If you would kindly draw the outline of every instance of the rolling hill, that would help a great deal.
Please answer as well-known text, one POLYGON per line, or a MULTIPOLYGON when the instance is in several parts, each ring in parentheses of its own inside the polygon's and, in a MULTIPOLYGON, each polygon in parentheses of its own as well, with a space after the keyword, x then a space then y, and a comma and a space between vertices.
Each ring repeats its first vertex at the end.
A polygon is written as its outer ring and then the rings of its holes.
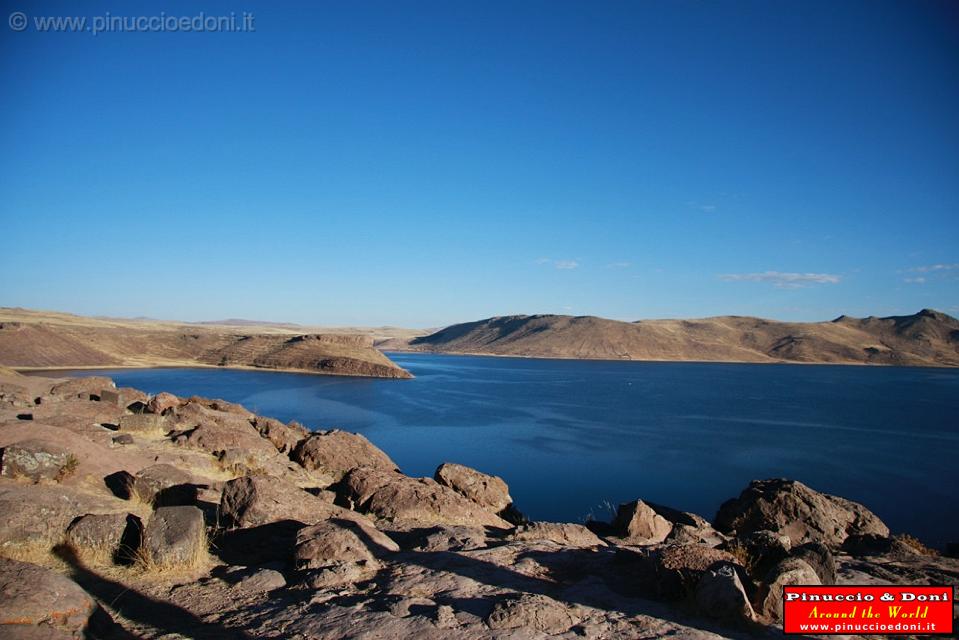
POLYGON ((587 316, 537 315, 529 316, 504 316, 450 326, 429 335, 411 339, 404 345, 394 341, 389 344, 390 349, 490 355, 561 358, 670 361, 779 362, 936 366, 959 367, 959 320, 941 312, 925 309, 913 315, 858 318, 842 316, 832 321, 808 323, 781 322, 751 317, 726 316, 692 320, 650 320, 626 322, 587 316))

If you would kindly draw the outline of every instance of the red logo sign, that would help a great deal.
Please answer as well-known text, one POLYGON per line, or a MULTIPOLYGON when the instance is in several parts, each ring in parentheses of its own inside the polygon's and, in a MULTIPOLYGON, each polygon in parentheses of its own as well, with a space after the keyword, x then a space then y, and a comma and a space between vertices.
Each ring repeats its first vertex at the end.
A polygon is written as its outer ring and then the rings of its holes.
POLYGON ((901 634, 913 635, 953 634, 953 616, 954 588, 950 586, 784 586, 783 591, 783 621, 785 633, 818 635, 827 634, 859 635, 876 634, 890 635, 901 634))

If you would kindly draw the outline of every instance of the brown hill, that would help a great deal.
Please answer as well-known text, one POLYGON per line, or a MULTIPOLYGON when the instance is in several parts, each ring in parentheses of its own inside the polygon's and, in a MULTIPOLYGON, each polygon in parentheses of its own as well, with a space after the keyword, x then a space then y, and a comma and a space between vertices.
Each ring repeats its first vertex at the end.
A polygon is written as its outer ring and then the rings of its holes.
POLYGON ((859 319, 843 316, 831 322, 803 323, 779 322, 750 317, 727 316, 693 320, 660 320, 624 322, 588 316, 577 317, 553 315, 507 316, 454 325, 427 336, 410 340, 407 349, 440 352, 556 358, 694 361, 835 363, 929 366, 959 366, 959 321, 943 313, 926 309, 914 315, 859 319))
POLYGON ((206 365, 238 368, 253 367, 341 375, 407 378, 411 375, 373 347, 373 337, 366 335, 334 334, 299 334, 272 329, 241 331, 236 328, 208 327, 175 323, 95 319, 65 314, 51 314, 22 310, 3 309, 0 313, 0 365, 13 368, 30 369, 129 366, 137 367, 206 365))

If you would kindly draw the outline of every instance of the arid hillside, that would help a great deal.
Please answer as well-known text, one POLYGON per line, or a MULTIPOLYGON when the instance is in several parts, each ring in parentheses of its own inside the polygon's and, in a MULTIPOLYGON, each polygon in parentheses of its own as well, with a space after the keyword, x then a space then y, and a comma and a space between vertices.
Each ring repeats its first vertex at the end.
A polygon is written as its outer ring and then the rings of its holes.
POLYGON ((101 319, 3 308, 0 312, 0 364, 12 368, 50 368, 136 366, 221 366, 239 368, 251 367, 339 375, 407 378, 411 375, 373 347, 373 337, 369 335, 335 334, 305 334, 276 327, 235 327, 194 325, 142 320, 101 319))
POLYGON ((660 320, 624 322, 588 316, 579 317, 550 315, 496 317, 475 322, 454 325, 427 336, 410 340, 405 347, 394 341, 389 348, 442 352, 558 358, 686 361, 841 363, 926 366, 959 366, 959 321, 944 313, 926 309, 914 315, 859 319, 843 316, 830 322, 802 323, 779 322, 750 317, 729 316, 692 320, 660 320))

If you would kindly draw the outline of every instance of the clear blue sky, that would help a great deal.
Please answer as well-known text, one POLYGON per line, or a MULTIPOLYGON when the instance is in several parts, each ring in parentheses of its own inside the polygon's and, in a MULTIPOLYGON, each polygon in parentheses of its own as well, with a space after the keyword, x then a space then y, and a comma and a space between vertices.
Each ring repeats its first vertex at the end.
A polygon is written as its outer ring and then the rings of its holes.
POLYGON ((96 314, 195 320, 233 317, 329 324, 433 326, 508 313, 592 314, 623 319, 741 314, 810 321, 852 315, 910 313, 927 306, 959 314, 959 3, 934 1, 526 2, 161 3, 4 1, 0 37, 0 304, 96 314), (38 33, 35 16, 195 16, 201 9, 208 15, 253 12, 253 33, 38 33), (27 14, 27 29, 15 33, 7 23, 14 10, 27 14))

